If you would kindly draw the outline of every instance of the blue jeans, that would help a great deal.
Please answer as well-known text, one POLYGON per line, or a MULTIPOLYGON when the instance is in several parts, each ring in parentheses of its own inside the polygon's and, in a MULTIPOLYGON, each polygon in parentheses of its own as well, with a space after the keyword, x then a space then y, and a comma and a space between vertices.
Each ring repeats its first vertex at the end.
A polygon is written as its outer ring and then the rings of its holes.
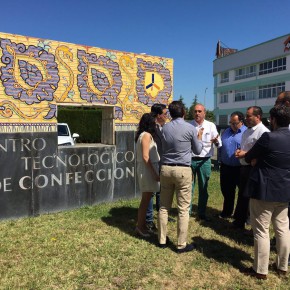
POLYGON ((159 211, 160 203, 160 192, 157 192, 153 194, 151 198, 147 209, 146 216, 146 223, 153 222, 154 218, 153 220, 153 196, 156 195, 156 208, 157 212, 159 211))

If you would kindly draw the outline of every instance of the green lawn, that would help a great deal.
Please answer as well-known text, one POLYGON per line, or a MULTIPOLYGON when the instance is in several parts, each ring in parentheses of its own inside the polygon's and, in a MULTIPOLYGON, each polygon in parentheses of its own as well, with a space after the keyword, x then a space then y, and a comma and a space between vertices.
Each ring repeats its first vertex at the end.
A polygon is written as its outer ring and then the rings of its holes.
MULTIPOLYGON (((77 210, 12 221, 1 221, 0 226, 0 289, 290 289, 289 279, 281 279, 271 270, 266 281, 260 281, 245 276, 238 271, 242 266, 252 266, 253 250, 253 238, 231 228, 230 221, 219 220, 215 217, 221 209, 222 201, 219 185, 219 172, 213 172, 210 182, 210 196, 208 208, 208 215, 212 218, 212 222, 198 223, 193 216, 190 220, 188 242, 195 241, 198 247, 196 251, 179 255, 175 253, 176 233, 176 223, 168 223, 169 231, 168 235, 171 241, 169 249, 160 249, 156 246, 157 240, 155 235, 148 241, 137 238, 134 233, 139 200, 121 201, 114 203, 82 208, 77 210)), ((176 217, 176 208, 174 204, 171 214, 176 217)), ((270 263, 274 261, 275 254, 273 250, 270 263)))

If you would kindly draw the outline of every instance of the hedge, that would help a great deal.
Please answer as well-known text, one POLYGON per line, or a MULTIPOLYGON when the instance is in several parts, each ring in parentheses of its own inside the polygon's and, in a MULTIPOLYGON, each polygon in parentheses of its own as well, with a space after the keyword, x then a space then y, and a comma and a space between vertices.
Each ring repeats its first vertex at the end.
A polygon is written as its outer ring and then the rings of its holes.
POLYGON ((102 109, 80 108, 71 108, 59 107, 58 110, 57 117, 58 123, 68 123, 72 134, 77 132, 81 137, 77 139, 77 143, 101 143, 101 135, 102 113, 102 109))

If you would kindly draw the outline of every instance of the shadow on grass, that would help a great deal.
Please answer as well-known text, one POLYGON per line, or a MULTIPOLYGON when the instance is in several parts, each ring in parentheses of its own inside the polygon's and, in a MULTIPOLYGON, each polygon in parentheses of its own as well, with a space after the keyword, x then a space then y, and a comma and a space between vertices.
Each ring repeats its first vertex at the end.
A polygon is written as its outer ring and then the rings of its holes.
MULTIPOLYGON (((137 208, 123 206, 125 207, 119 207, 111 208, 109 212, 110 216, 102 217, 102 221, 106 223, 107 225, 112 226, 117 228, 123 232, 131 236, 135 237, 139 239, 140 237, 136 234, 135 230, 136 226, 136 221, 138 210, 137 208)), ((142 239, 149 243, 158 247, 158 238, 157 233, 153 233, 150 238, 142 239)), ((167 248, 171 249, 172 251, 176 251, 176 248, 172 241, 168 240, 167 243, 167 248)))
POLYGON ((235 268, 239 270, 243 269, 245 265, 244 264, 245 261, 253 261, 250 255, 242 250, 232 247, 228 245, 223 242, 213 239, 208 240, 201 237, 192 237, 193 242, 197 244, 197 250, 209 259, 213 259, 220 263, 223 263, 231 265, 235 268))
MULTIPOLYGON (((209 207, 207 208, 208 216, 212 220, 208 222, 204 221, 198 221, 201 226, 210 228, 214 231, 221 236, 227 237, 237 242, 249 245, 253 245, 253 237, 251 236, 245 235, 245 232, 237 229, 233 229, 230 220, 219 219, 217 216, 219 211, 214 208, 209 207)), ((102 221, 109 225, 117 228, 123 232, 131 236, 138 238, 135 231, 138 209, 134 207, 122 206, 120 207, 115 207, 111 208, 109 212, 109 216, 101 217, 102 221)), ((152 234, 150 238, 144 240, 153 245, 158 246, 158 239, 157 234, 152 234)), ((177 209, 175 207, 170 210, 170 215, 176 219, 178 214, 177 209)), ((167 243, 169 250, 176 251, 175 245, 169 240, 167 243)), ((197 206, 193 204, 193 212, 196 212, 197 206)), ((222 243, 221 243, 219 244, 229 247, 222 243)))
MULTIPOLYGON (((210 221, 198 221, 198 223, 204 227, 206 227, 210 228, 215 231, 215 232, 221 236, 227 237, 237 242, 238 243, 240 243, 251 246, 253 245, 253 236, 251 231, 246 229, 247 230, 243 230, 235 228, 234 228, 232 223, 233 219, 222 219, 217 216, 221 213, 216 209, 211 207, 207 207, 207 215, 209 219, 210 217, 210 221)), ((197 206, 193 206, 193 212, 196 213, 197 211, 197 206)))

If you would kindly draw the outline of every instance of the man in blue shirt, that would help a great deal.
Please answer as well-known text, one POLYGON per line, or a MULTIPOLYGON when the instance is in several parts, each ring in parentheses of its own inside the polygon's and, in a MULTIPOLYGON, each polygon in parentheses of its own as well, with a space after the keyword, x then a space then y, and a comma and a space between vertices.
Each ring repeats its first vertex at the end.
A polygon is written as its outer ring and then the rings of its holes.
POLYGON ((224 198, 223 209, 219 216, 221 218, 227 218, 231 217, 234 209, 235 193, 236 189, 239 185, 240 167, 241 165, 239 161, 235 156, 235 151, 240 148, 241 138, 243 133, 247 128, 244 124, 244 114, 238 111, 236 111, 231 114, 229 125, 230 123, 230 127, 225 130, 221 137, 222 141, 222 147, 219 148, 219 161, 221 162, 220 171, 220 181, 221 191, 224 198))

